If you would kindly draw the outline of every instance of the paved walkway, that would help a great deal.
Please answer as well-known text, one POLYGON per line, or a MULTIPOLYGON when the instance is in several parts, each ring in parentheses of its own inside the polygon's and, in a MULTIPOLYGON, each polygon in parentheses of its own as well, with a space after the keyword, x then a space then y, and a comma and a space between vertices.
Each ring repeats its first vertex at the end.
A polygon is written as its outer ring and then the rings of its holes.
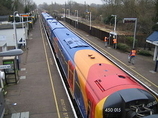
POLYGON ((6 114, 3 118, 10 118, 13 113, 29 112, 29 114, 30 118, 60 118, 58 117, 64 118, 68 117, 70 118, 74 118, 71 107, 70 106, 64 89, 57 71, 56 67, 52 58, 52 56, 48 47, 48 43, 44 39, 41 34, 41 29, 40 25, 39 20, 35 23, 33 30, 30 33, 29 39, 27 41, 27 47, 24 51, 24 52, 20 57, 21 62, 20 63, 20 72, 19 70, 20 80, 18 84, 16 84, 10 85, 6 87, 7 92, 8 92, 5 97, 6 105, 6 114), (48 67, 49 64, 49 69, 48 67))

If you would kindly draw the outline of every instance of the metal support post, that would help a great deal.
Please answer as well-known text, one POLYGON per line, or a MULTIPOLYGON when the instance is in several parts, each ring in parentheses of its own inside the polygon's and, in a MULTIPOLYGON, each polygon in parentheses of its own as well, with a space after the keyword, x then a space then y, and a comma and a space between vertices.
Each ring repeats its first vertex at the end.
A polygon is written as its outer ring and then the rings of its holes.
POLYGON ((133 50, 135 48, 135 44, 136 36, 136 31, 137 23, 137 19, 136 17, 135 24, 134 33, 133 46, 133 50))

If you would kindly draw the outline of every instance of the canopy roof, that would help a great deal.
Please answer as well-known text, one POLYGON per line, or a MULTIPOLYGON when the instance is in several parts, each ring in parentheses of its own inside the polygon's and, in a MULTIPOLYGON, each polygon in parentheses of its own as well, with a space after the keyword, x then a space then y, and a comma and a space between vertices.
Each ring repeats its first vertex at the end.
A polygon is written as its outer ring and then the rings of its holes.
POLYGON ((146 42, 150 43, 154 45, 158 46, 158 31, 154 31, 148 38, 147 36, 146 42))

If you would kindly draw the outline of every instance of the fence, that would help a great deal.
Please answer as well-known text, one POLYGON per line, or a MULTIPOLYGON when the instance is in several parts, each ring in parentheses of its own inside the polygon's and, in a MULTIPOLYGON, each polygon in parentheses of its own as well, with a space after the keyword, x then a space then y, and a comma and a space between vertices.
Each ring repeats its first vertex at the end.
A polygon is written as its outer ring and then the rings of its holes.
POLYGON ((6 16, 0 16, 0 21, 8 21, 9 16, 8 15, 6 16))
MULTIPOLYGON (((92 26, 90 30, 90 26, 84 23, 78 22, 78 25, 77 22, 71 19, 67 18, 65 18, 65 21, 71 25, 81 30, 86 32, 87 33, 100 39, 100 40, 104 40, 105 35, 106 36, 110 36, 109 35, 110 32, 107 32, 101 29, 96 28, 92 26)), ((153 46, 146 43, 146 39, 147 35, 141 34, 137 34, 136 37, 137 40, 135 46, 136 48, 141 47, 141 48, 144 47, 144 48, 148 47, 152 47, 153 46)), ((127 41, 127 37, 133 37, 133 35, 129 35, 117 34, 118 43, 125 43, 132 46, 131 44, 128 44, 132 42, 127 41)), ((110 42, 111 40, 110 44, 113 44, 111 39, 110 42)))

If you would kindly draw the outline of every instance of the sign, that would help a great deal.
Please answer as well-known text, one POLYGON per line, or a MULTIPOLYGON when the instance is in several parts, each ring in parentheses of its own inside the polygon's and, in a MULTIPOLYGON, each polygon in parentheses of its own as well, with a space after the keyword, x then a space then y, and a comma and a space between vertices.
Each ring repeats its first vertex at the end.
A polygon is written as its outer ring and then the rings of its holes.
POLYGON ((0 69, 11 69, 11 65, 0 65, 0 69))
POLYGON ((135 23, 137 19, 138 18, 124 18, 123 21, 123 23, 135 23))

